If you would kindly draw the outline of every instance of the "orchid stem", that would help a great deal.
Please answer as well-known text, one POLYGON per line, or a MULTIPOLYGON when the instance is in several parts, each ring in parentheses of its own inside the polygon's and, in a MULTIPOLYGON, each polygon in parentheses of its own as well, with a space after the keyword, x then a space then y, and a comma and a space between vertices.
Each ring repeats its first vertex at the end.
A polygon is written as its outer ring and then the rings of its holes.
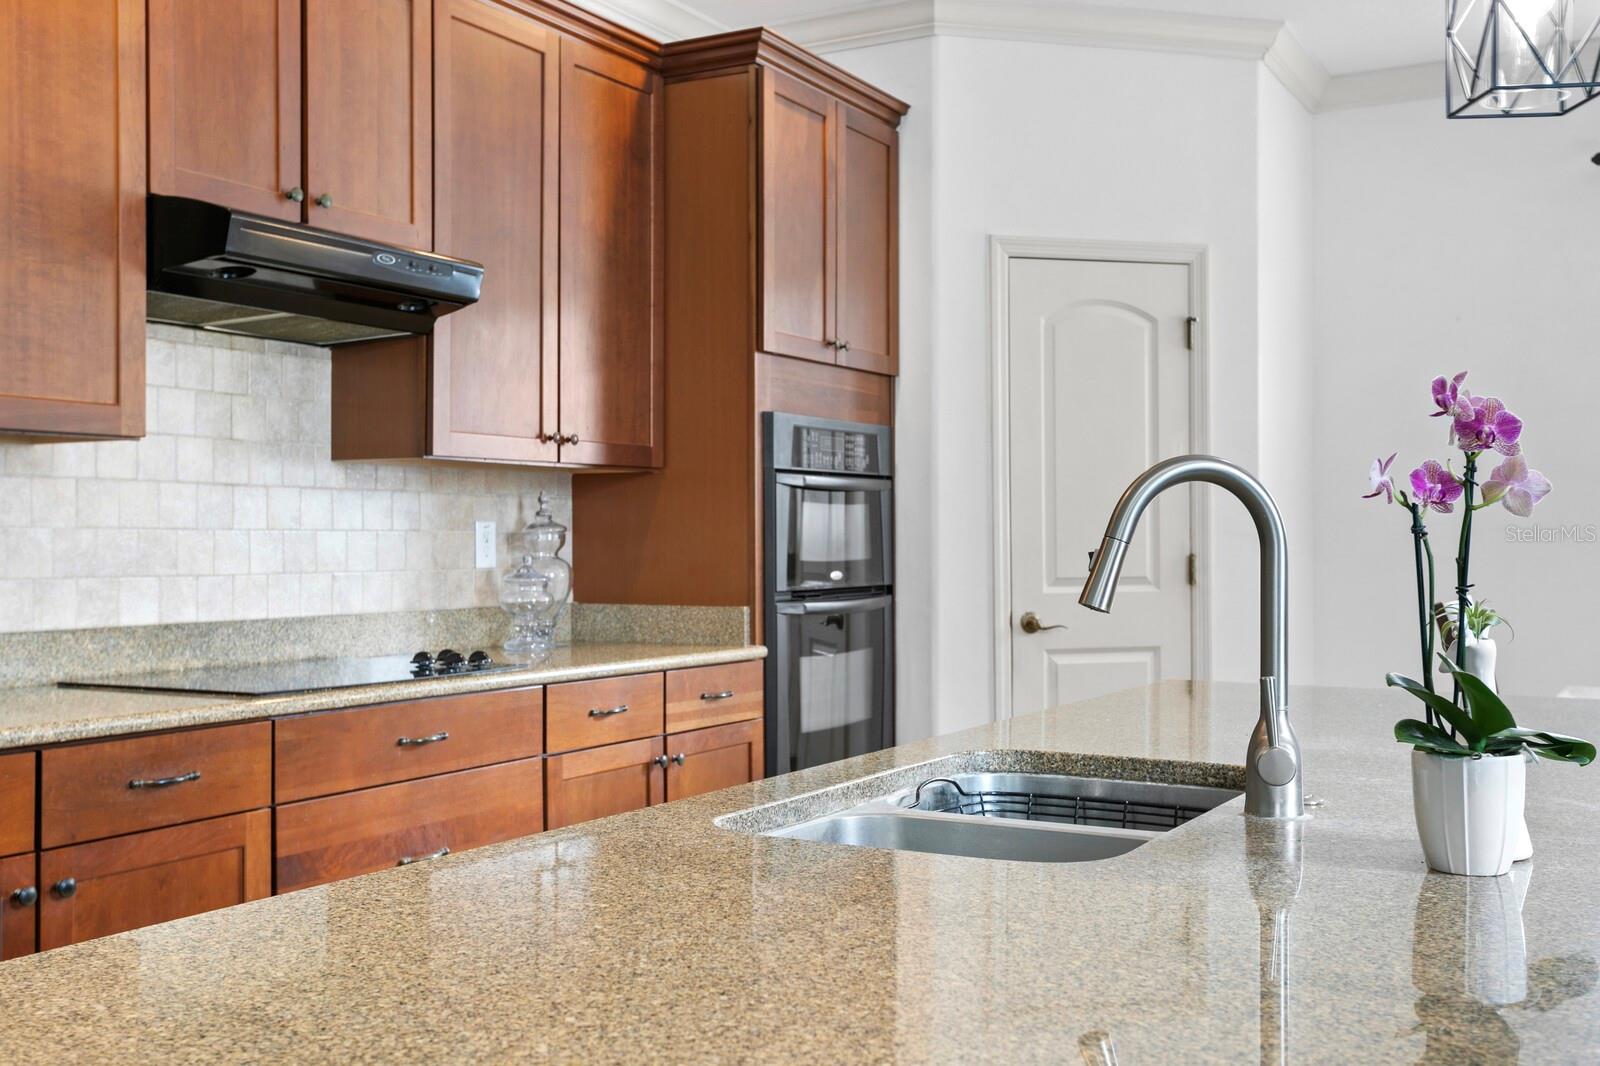
MULTIPOLYGON (((1414 538, 1414 553, 1416 572, 1419 619, 1419 638, 1424 687, 1430 692, 1434 692, 1429 644, 1429 637, 1431 626, 1431 603, 1424 571, 1424 547, 1426 543, 1427 533, 1419 505, 1413 503, 1408 506, 1412 517, 1411 532, 1414 538)), ((1434 710, 1426 708, 1426 720, 1431 727, 1437 725, 1434 710)))
MULTIPOLYGON (((1478 452, 1466 452, 1465 468, 1462 480, 1464 489, 1462 522, 1457 561, 1457 615, 1455 621, 1455 656, 1457 671, 1465 671, 1465 651, 1468 629, 1469 566, 1471 545, 1471 536, 1476 467, 1478 452)), ((1463 705, 1461 687, 1458 679, 1454 684, 1453 701, 1459 706, 1463 705)))

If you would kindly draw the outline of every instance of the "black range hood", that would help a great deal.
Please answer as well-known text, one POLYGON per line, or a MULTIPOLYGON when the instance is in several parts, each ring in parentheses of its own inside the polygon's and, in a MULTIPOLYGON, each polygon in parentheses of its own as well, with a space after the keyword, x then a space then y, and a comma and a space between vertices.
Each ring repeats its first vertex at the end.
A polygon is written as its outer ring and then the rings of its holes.
POLYGON ((153 195, 148 198, 147 319, 239 335, 326 346, 401 335, 430 333, 437 319, 479 299, 484 267, 477 263, 358 239, 310 227, 243 213, 193 199, 153 195))

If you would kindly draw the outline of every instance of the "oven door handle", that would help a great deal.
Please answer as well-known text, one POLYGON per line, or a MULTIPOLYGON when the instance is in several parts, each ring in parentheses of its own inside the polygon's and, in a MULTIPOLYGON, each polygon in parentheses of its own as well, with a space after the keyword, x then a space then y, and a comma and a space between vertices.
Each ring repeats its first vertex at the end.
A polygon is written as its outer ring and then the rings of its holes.
POLYGON ((775 606, 776 613, 783 615, 799 615, 860 613, 887 608, 892 604, 892 595, 882 595, 855 599, 831 600, 814 600, 780 603, 775 606))
POLYGON ((790 487, 838 491, 886 492, 890 490, 893 482, 888 479, 810 474, 779 474, 776 479, 778 484, 790 487))

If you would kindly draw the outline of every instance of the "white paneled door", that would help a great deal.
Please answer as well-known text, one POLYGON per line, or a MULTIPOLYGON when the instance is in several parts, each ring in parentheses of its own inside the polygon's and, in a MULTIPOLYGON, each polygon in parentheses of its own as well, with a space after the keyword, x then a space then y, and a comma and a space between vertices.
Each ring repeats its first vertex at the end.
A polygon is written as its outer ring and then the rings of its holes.
POLYGON ((1188 321, 1191 313, 1189 266, 1178 264, 1015 258, 1009 267, 1010 540, 1013 714, 1021 714, 1166 678, 1190 678, 1192 653, 1190 568, 1191 516, 1186 488, 1168 491, 1147 511, 1128 553, 1112 614, 1096 614, 1076 604, 1087 574, 1088 552, 1098 546, 1113 505, 1132 478, 1159 459, 1191 451, 1188 321), (1065 626, 1027 632, 1022 620, 1031 612, 1042 626, 1065 626))

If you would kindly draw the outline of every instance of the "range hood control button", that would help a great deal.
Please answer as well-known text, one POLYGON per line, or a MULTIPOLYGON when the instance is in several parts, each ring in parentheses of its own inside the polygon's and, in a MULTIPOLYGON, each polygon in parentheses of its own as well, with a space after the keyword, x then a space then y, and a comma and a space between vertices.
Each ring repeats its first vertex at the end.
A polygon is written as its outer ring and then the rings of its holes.
POLYGON ((387 252, 382 252, 374 256, 375 263, 385 266, 392 266, 397 264, 398 260, 394 254, 387 252))

